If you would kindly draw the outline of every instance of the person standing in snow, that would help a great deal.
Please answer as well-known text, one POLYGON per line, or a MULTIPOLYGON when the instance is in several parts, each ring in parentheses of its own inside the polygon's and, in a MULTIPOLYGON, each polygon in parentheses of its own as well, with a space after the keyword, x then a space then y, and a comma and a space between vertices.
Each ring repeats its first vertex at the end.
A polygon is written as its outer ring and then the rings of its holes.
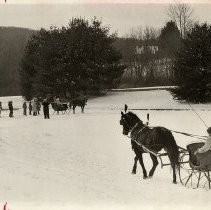
POLYGON ((37 102, 35 97, 32 102, 32 106, 33 116, 37 116, 37 102))
POLYGON ((60 99, 61 98, 57 97, 55 98, 55 102, 58 106, 59 105, 61 104, 60 99))
POLYGON ((33 114, 32 113, 32 104, 30 100, 29 105, 29 115, 33 114))
MULTIPOLYGON (((58 110, 60 106, 61 108, 61 102, 59 97, 56 97, 55 100, 55 102, 56 104, 58 110)), ((59 114, 59 111, 57 111, 57 114, 59 114)))
POLYGON ((198 170, 199 169, 211 170, 211 128, 210 126, 207 130, 209 136, 208 137, 203 147, 199 148, 194 154, 195 154, 199 162, 199 166, 196 166, 198 170))
POLYGON ((25 115, 26 117, 27 113, 27 105, 25 101, 23 104, 23 115, 25 115))
POLYGON ((0 100, 0 118, 1 116, 2 106, 2 102, 0 100))
POLYGON ((49 114, 49 103, 46 98, 45 100, 44 98, 43 104, 42 102, 43 107, 44 119, 50 119, 49 114))
POLYGON ((37 112, 38 116, 40 113, 41 105, 39 101, 37 101, 37 112))
POLYGON ((11 101, 9 101, 8 104, 9 109, 10 113, 9 111, 9 116, 10 118, 14 117, 13 114, 13 102, 11 101))

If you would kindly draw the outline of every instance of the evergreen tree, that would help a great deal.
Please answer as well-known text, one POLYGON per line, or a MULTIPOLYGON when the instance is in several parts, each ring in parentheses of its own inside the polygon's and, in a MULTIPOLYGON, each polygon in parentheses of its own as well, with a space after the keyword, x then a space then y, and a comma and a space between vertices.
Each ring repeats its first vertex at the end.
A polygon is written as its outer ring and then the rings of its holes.
POLYGON ((209 73, 211 69, 211 26, 206 24, 201 25, 195 25, 191 32, 187 36, 187 37, 183 42, 183 44, 177 55, 175 60, 174 67, 175 75, 177 79, 178 88, 172 91, 173 95, 180 100, 185 100, 196 103, 201 102, 205 102, 209 100, 211 94, 209 85, 210 83, 210 78, 209 73))
POLYGON ((161 33, 159 39, 160 44, 160 48, 164 57, 170 58, 174 58, 175 54, 178 50, 180 47, 181 38, 180 37, 180 32, 175 23, 176 22, 171 21, 169 22, 167 22, 165 27, 161 29, 161 33))
POLYGON ((122 55, 113 47, 113 43, 116 39, 115 35, 109 35, 109 28, 103 27, 101 22, 94 18, 90 24, 86 19, 78 18, 73 18, 67 27, 57 28, 53 27, 48 30, 42 29, 29 40, 22 62, 22 67, 20 71, 23 91, 22 92, 25 97, 29 98, 35 95, 44 96, 48 94, 59 95, 65 97, 70 94, 74 97, 75 93, 81 91, 92 94, 99 94, 104 90, 115 86, 120 78, 123 70, 125 67, 119 64, 122 55))

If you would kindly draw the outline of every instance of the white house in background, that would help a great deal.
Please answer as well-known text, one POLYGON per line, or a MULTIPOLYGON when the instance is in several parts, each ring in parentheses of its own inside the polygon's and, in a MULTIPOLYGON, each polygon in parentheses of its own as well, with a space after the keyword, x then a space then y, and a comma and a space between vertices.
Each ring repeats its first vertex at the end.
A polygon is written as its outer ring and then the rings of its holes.
POLYGON ((152 46, 154 45, 150 46, 151 45, 147 46, 136 46, 135 50, 135 54, 140 55, 144 53, 144 51, 148 51, 152 53, 150 54, 156 54, 157 53, 159 49, 158 46, 152 46))

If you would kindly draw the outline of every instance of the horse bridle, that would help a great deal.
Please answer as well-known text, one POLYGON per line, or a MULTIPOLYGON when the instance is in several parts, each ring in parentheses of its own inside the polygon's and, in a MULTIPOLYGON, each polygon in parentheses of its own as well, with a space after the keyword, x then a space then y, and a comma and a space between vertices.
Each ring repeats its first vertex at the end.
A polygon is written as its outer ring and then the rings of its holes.
MULTIPOLYGON (((120 121, 120 125, 123 125, 123 123, 126 124, 126 125, 129 129, 131 127, 128 122, 124 119, 121 119, 120 121)), ((137 122, 131 129, 130 133, 131 133, 140 122, 137 122)), ((136 136, 138 136, 139 133, 143 131, 144 128, 145 130, 146 126, 143 125, 143 127, 138 133, 136 136)))
POLYGON ((126 125, 129 129, 131 127, 128 122, 124 119, 121 119, 120 121, 120 125, 122 125, 126 124, 126 125))

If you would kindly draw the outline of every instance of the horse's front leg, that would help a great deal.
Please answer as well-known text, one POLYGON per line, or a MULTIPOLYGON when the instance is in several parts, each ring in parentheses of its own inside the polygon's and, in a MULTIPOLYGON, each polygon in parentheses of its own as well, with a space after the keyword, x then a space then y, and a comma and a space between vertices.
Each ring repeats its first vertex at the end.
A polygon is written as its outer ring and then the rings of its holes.
POLYGON ((136 155, 134 159, 134 166, 133 164, 132 174, 136 174, 137 164, 138 160, 138 156, 136 155))
POLYGON ((155 171, 158 164, 158 162, 157 157, 152 154, 150 154, 151 160, 152 158, 153 165, 149 173, 149 177, 152 177, 153 176, 155 171))
POLYGON ((138 155, 139 162, 142 168, 143 172, 143 179, 146 179, 147 177, 147 173, 144 165, 142 153, 140 151, 138 155))

